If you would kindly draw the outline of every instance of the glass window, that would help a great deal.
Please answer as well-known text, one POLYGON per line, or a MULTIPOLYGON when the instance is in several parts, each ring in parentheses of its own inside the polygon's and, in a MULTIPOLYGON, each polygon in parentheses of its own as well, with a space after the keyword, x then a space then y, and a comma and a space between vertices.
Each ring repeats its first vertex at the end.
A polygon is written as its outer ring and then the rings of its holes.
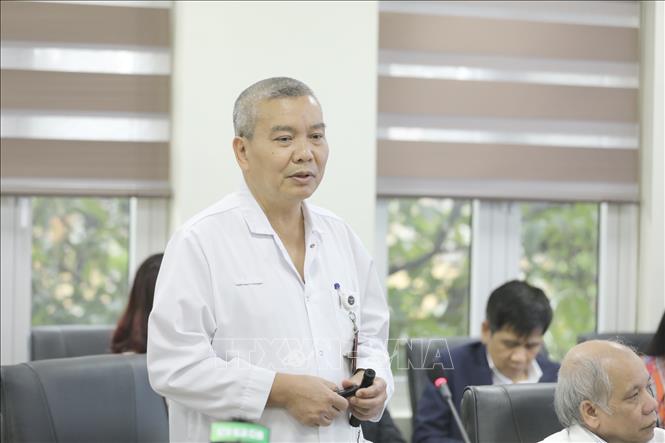
POLYGON ((33 197, 32 202, 33 223, 32 238, 32 325, 67 324, 115 324, 126 304, 128 290, 129 220, 129 198, 103 198, 33 197))
POLYGON ((554 312, 553 322, 545 337, 546 345, 551 356, 556 360, 560 360, 568 349, 574 345, 579 334, 595 330, 596 320, 598 265, 598 204, 586 203, 555 204, 550 203, 521 203, 522 226, 521 230, 522 256, 520 264, 521 277, 542 288, 550 298, 554 312))
POLYGON ((470 250, 471 232, 471 202, 467 200, 421 198, 401 198, 390 200, 387 206, 388 216, 387 244, 388 250, 388 274, 387 285, 388 299, 391 311, 389 352, 391 353, 396 390, 390 405, 392 414, 396 417, 410 416, 410 408, 406 372, 407 365, 403 339, 411 337, 442 337, 468 334, 470 250))
POLYGON ((390 334, 392 339, 414 337, 467 335, 468 331, 469 291, 469 269, 471 230, 471 203, 467 200, 420 198, 401 198, 391 200, 388 206, 388 249, 389 265, 387 286, 391 315, 390 334))

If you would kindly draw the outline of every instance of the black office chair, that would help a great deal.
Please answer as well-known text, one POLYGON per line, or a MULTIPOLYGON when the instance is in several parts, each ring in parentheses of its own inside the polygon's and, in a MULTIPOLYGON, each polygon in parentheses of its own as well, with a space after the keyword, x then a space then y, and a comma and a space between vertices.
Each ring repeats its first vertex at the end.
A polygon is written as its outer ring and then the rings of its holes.
POLYGON ((467 387, 463 396, 461 410, 462 421, 472 443, 535 443, 562 429, 554 410, 554 392, 556 383, 538 383, 532 384, 494 385, 467 387))
POLYGON ((111 353, 110 345, 112 334, 116 327, 109 325, 60 325, 56 326, 38 326, 32 328, 30 339, 30 360, 36 360, 85 356, 111 353))
POLYGON ((577 343, 581 343, 585 341, 597 339, 600 340, 609 340, 618 341, 633 348, 638 352, 645 353, 653 337, 654 333, 617 332, 601 333, 592 332, 580 335, 577 338, 577 343))
POLYGON ((106 443, 129 442, 168 442, 168 423, 166 405, 162 398, 152 390, 148 380, 145 354, 123 355, 106 355, 36 361, 0 367, 1 407, 3 417, 2 430, 2 441, 17 443, 30 442, 106 443))
POLYGON ((407 375, 411 408, 412 408, 412 419, 415 417, 418 401, 422 395, 427 384, 431 383, 438 377, 442 375, 442 369, 441 365, 434 366, 433 361, 444 353, 449 353, 450 348, 451 349, 480 339, 466 336, 453 336, 455 337, 433 338, 412 338, 407 340, 405 345, 407 362, 407 375))

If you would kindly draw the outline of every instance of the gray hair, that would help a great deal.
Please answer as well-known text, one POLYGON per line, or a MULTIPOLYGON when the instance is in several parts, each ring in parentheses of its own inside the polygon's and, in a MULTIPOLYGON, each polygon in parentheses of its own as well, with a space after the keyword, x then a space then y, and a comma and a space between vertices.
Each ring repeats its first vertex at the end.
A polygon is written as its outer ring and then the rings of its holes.
POLYGON ((252 139, 256 122, 257 105, 261 102, 267 100, 286 97, 295 97, 310 96, 317 100, 312 90, 302 82, 288 77, 273 77, 256 82, 244 90, 238 97, 234 105, 233 114, 233 120, 235 135, 239 137, 244 137, 252 139))
POLYGON ((563 426, 567 427, 577 424, 583 424, 579 406, 584 400, 588 400, 596 404, 608 413, 612 413, 608 403, 612 392, 612 385, 603 360, 592 355, 588 356, 580 355, 560 370, 556 387, 554 403, 556 415, 563 426))

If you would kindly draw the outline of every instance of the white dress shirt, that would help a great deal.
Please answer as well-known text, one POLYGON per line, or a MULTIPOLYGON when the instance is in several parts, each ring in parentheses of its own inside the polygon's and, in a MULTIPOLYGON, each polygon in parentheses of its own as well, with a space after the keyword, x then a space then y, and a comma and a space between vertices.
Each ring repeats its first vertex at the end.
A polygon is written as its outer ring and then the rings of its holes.
POLYGON ((345 222, 327 210, 304 204, 306 254, 302 281, 287 251, 248 189, 230 195, 192 218, 174 234, 167 246, 158 279, 153 309, 149 321, 147 358, 150 381, 154 389, 169 400, 170 440, 176 442, 209 442, 211 422, 238 419, 261 423, 270 429, 272 442, 357 442, 360 429, 349 426, 347 414, 340 414, 329 427, 310 427, 302 425, 284 409, 265 407, 276 372, 318 376, 341 386, 341 380, 351 375, 348 359, 342 356, 352 349, 353 330, 348 311, 353 310, 360 330, 357 367, 374 369, 386 382, 389 400, 394 388, 386 346, 389 320, 387 303, 372 260, 360 241, 345 222), (349 296, 354 296, 354 304, 349 307, 349 296))
MULTIPOLYGON (((493 385, 510 384, 514 384, 511 378, 506 376, 498 370, 488 351, 486 354, 488 363, 492 373, 492 381, 493 385)), ((528 368, 527 373, 527 378, 518 382, 519 383, 538 383, 543 374, 539 365, 535 358, 534 358, 528 368)))
MULTIPOLYGON (((607 442, 582 426, 578 425, 573 425, 547 437, 539 443, 605 443, 607 442)), ((665 443, 665 430, 659 428, 655 428, 654 433, 654 437, 646 443, 665 443)))

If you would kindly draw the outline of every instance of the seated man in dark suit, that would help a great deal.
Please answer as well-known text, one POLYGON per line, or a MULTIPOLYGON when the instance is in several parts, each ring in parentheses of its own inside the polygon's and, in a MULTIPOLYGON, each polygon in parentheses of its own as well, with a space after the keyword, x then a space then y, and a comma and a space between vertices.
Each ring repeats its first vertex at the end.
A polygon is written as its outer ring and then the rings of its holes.
MULTIPOLYGON (((436 368, 444 368, 441 375, 447 378, 453 401, 459 412, 465 386, 519 383, 556 382, 559 365, 550 361, 544 356, 539 354, 543 344, 543 336, 552 321, 552 311, 548 299, 542 290, 520 281, 511 281, 495 289, 490 296, 486 308, 486 319, 482 325, 482 340, 455 348, 434 363, 436 368)), ((434 385, 428 385, 418 403, 413 434, 413 443, 436 442, 455 442, 463 440, 451 412, 434 385)))

